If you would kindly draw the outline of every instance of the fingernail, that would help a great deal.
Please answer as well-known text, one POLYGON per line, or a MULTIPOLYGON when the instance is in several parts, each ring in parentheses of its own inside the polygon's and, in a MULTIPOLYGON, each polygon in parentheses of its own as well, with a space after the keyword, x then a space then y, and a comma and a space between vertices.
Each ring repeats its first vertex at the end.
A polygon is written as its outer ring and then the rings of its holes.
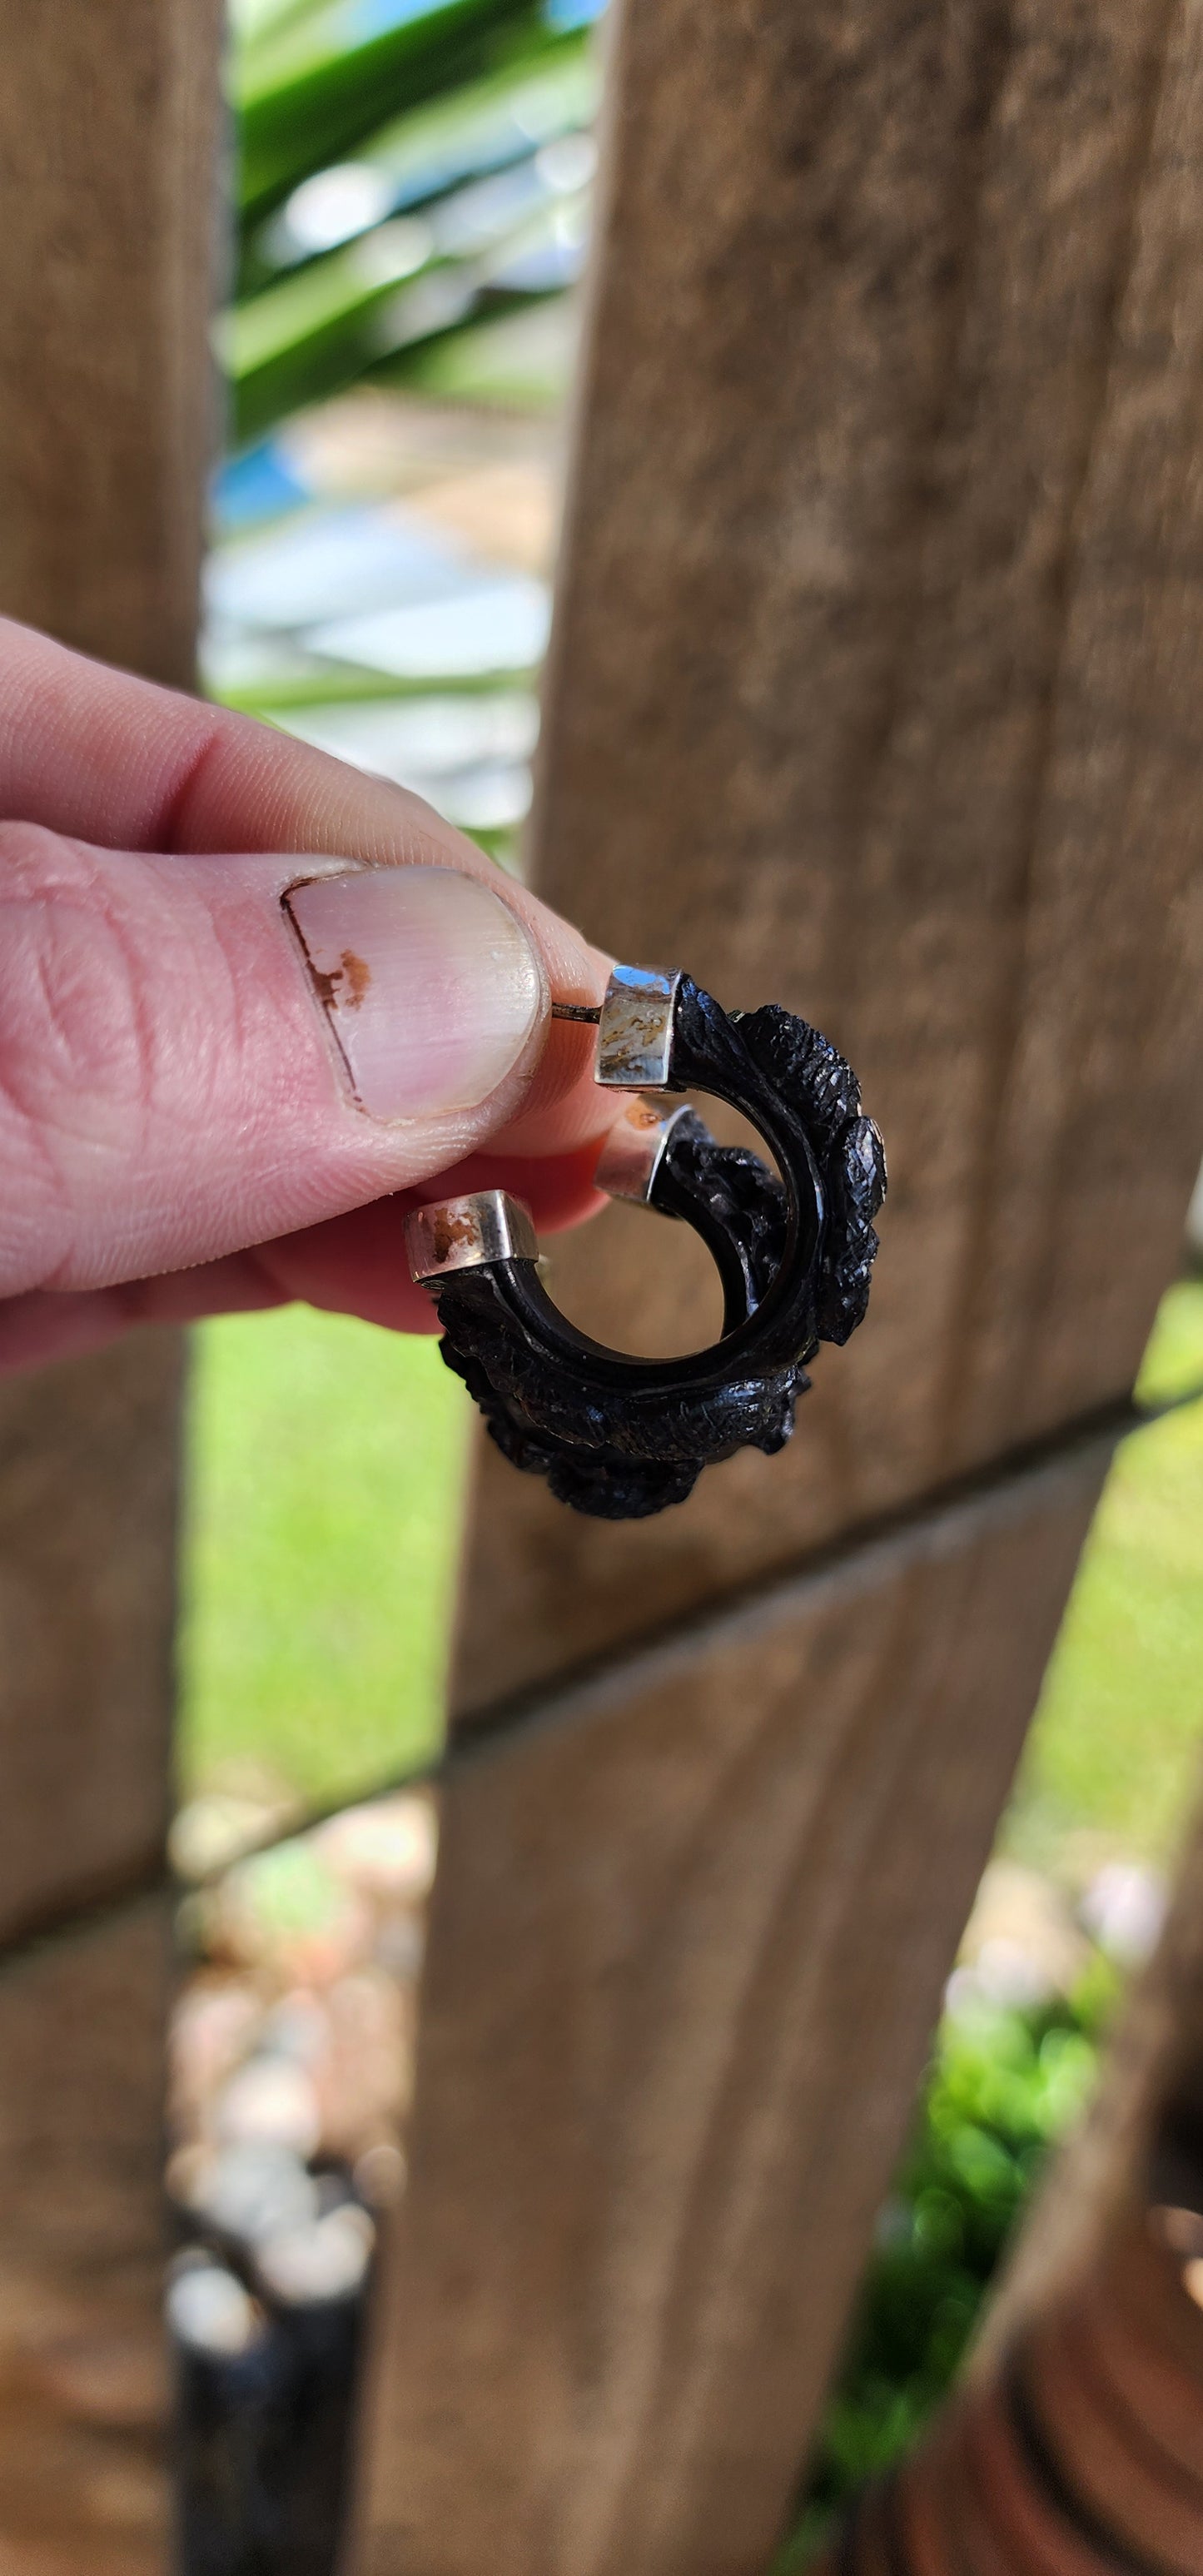
POLYGON ((402 866, 317 879, 289 890, 284 899, 358 1105, 372 1117, 392 1122, 476 1106, 490 1096, 518 1058, 541 1010, 542 976, 535 952, 515 916, 492 892, 469 876, 450 869, 402 866))

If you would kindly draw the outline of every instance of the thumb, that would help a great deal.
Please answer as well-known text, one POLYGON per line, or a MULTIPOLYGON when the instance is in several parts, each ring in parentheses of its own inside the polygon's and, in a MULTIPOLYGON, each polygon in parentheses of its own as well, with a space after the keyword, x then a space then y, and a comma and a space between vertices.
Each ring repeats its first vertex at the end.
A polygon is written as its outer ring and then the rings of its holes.
POLYGON ((550 1001, 545 952, 559 979, 596 993, 600 961, 521 896, 509 903, 476 876, 448 866, 365 867, 339 858, 270 855, 162 857, 97 849, 27 824, 0 827, 0 1295, 42 1287, 86 1289, 193 1265, 308 1226, 443 1170, 539 1107, 550 1001))

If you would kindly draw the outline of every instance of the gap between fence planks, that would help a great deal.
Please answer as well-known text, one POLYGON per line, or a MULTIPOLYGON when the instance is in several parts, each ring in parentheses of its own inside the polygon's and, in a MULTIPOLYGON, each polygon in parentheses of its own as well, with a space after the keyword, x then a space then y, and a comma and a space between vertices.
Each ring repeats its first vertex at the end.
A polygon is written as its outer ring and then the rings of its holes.
POLYGON ((1183 1840, 1164 1932, 1152 1958, 1135 1979, 1108 2052, 1101 2083, 1084 2121, 1060 2148, 1029 2212, 975 2347, 971 2373, 978 2382, 993 2376, 1015 2336, 1078 2278, 1093 2271, 1134 2212, 1163 2196, 1167 2186, 1174 2124, 1182 2123, 1196 2150, 1203 2128, 1203 1807, 1198 1807, 1183 1840))
MULTIPOLYGON (((547 704, 534 874, 541 891, 624 958, 685 966, 732 1004, 779 998, 822 1024, 855 1062, 888 1138, 892 1183, 870 1324, 845 1355, 824 1354, 785 1458, 741 1457, 660 1522, 613 1530, 573 1519, 485 1450, 465 1576, 456 1705, 463 1722, 641 1640, 943 1482, 1123 1396, 1175 1255, 1201 1139, 1203 432, 1203 29, 1168 0, 936 5, 626 0, 612 65, 606 191, 547 704)), ((1021 1740, 1088 1504, 969 1547, 962 1561, 884 1584, 855 1617, 807 1620, 747 1657, 701 1654, 693 1678, 632 1696, 570 1741, 532 1740, 449 1786, 421 2042, 412 2192, 382 2295, 382 2359, 365 2481, 364 2563, 375 2575, 752 2576, 786 2507, 909 2107, 944 1974, 1021 1740)), ((617 1215, 555 1253, 555 1292, 590 1329, 630 1345, 697 1325, 671 1234, 617 1215)))
MULTIPOLYGON (((0 123, 0 609, 154 678, 186 686, 193 674, 204 477, 215 422, 207 339, 217 218, 219 0, 8 0, 0 123)), ((158 2336, 166 1911, 136 1906, 0 1973, 0 2561, 17 2576, 148 2576, 167 2563, 158 2336)), ((159 1334, 0 1390, 0 1927, 8 1935, 138 1881, 153 1864, 167 1815, 179 1346, 159 1334)))

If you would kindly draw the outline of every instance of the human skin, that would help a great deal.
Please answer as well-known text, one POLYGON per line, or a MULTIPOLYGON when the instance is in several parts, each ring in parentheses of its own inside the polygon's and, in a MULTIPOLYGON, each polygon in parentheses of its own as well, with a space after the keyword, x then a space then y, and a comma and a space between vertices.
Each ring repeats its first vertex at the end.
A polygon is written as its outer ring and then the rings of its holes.
POLYGON ((592 1085, 590 1030, 551 1018, 551 1001, 597 1002, 608 961, 412 794, 368 777, 265 726, 112 671, 0 620, 0 1281, 0 1372, 99 1347, 132 1326, 305 1300, 406 1331, 434 1329, 429 1300, 408 1281, 401 1227, 408 1206, 457 1191, 504 1185, 528 1201, 541 1231, 574 1223, 601 1203, 591 1183, 601 1137, 623 1103, 592 1085))

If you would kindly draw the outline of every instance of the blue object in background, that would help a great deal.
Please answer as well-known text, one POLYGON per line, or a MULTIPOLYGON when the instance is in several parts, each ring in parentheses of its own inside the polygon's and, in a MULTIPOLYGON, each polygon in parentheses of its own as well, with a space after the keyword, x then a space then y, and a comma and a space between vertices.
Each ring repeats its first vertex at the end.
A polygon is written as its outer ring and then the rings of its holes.
POLYGON ((244 530, 288 513, 310 498, 307 488, 287 458, 272 441, 265 441, 225 461, 211 480, 210 502, 214 531, 218 537, 244 530))
POLYGON ((569 33, 593 23, 602 16, 607 0, 546 0, 543 15, 545 23, 555 33, 569 33))

